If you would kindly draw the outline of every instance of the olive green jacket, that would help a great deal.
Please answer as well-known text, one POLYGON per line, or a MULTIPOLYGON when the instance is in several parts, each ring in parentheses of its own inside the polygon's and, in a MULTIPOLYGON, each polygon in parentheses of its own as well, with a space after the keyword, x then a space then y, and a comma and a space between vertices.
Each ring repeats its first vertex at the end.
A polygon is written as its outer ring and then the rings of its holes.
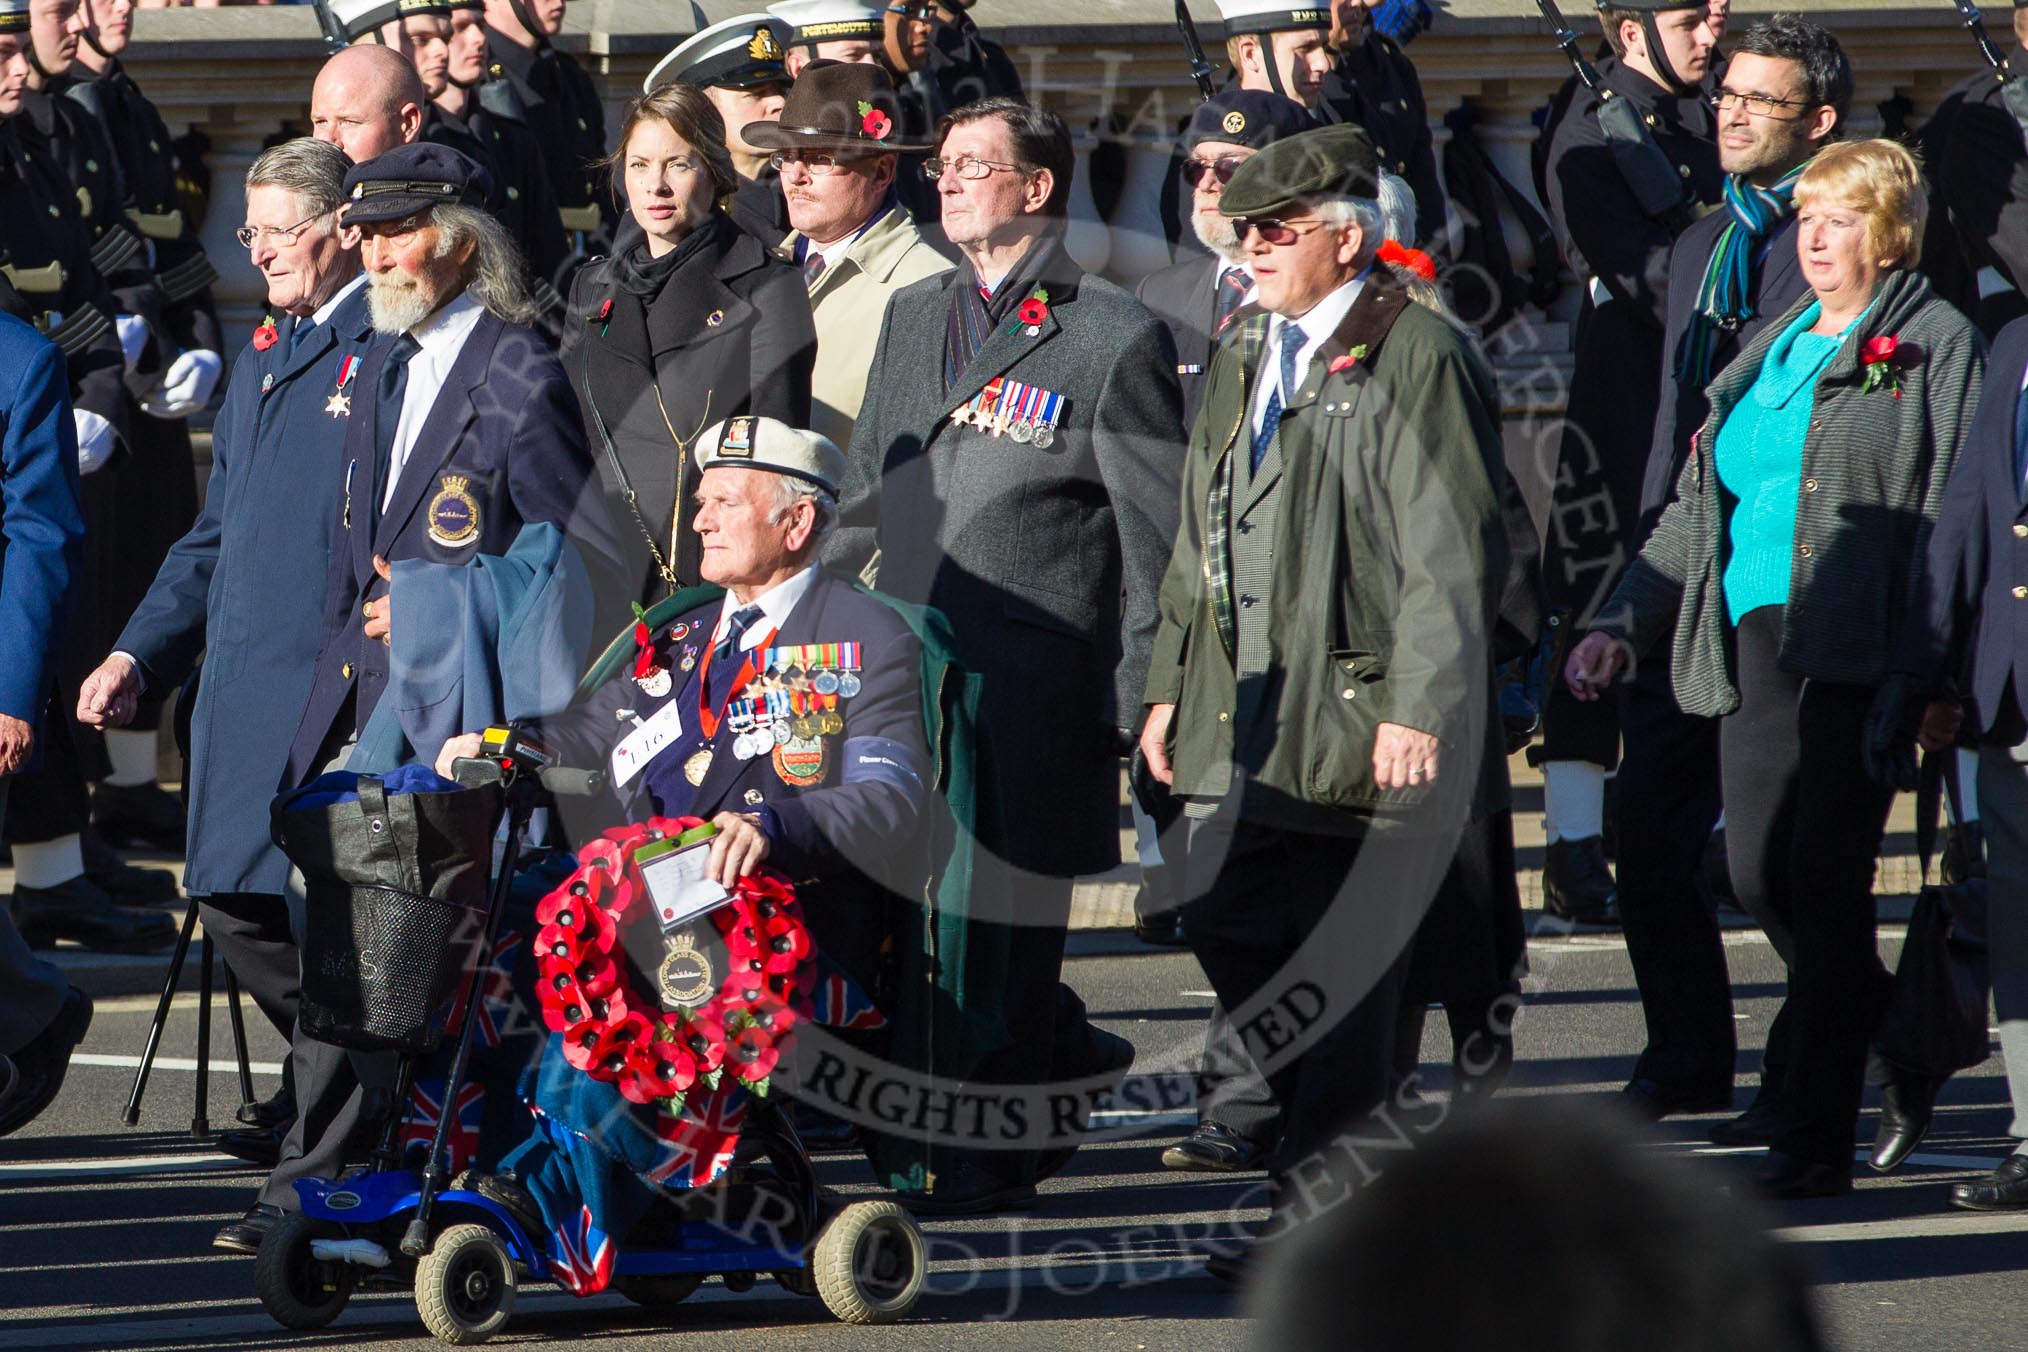
POLYGON ((1212 612, 1206 543, 1211 497, 1227 456, 1249 454, 1253 368, 1260 366, 1269 328, 1265 315, 1245 321, 1215 353, 1185 465, 1181 528, 1164 581, 1146 702, 1178 706, 1168 734, 1176 794, 1215 799, 1235 784, 1243 820, 1297 830, 1357 834, 1381 824, 1455 830, 1462 811, 1477 815, 1503 804, 1504 787, 1490 677, 1490 639, 1509 560, 1498 485, 1505 475, 1496 397, 1485 368, 1460 334, 1385 278, 1368 278, 1338 331, 1313 360, 1280 424, 1284 470, 1271 601, 1270 669, 1240 685, 1212 612), (1371 767, 1377 727, 1384 721, 1435 734, 1443 744, 1437 786, 1381 791, 1371 767))

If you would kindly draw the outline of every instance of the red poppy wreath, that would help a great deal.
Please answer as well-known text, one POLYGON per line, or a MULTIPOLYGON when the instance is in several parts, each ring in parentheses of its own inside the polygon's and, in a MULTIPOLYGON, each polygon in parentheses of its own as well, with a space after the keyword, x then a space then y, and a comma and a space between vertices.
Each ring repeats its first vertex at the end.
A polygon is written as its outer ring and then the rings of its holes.
POLYGON ((715 933, 728 973, 707 999, 670 1010, 634 979, 630 947, 661 944, 637 851, 667 839, 687 845, 714 833, 699 818, 660 818, 610 830, 578 851, 579 867, 537 905, 537 987, 546 1026, 562 1035, 563 1055, 571 1066, 594 1079, 614 1084, 628 1101, 678 1111, 686 1099, 703 1100, 730 1074, 753 1093, 763 1094, 797 1023, 811 1015, 817 968, 815 951, 791 883, 769 870, 743 877, 726 902, 692 923, 697 931, 715 933))

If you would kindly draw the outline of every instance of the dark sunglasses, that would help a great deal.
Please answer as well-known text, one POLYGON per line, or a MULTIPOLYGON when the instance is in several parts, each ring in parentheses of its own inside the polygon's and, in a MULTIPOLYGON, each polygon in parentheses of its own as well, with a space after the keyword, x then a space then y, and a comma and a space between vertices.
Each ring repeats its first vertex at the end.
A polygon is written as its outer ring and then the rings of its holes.
POLYGON ((1194 190, 1203 187, 1207 175, 1213 175, 1221 187, 1229 182, 1244 161, 1244 157, 1225 157, 1212 161, 1208 161, 1191 158, 1183 162, 1182 171, 1183 177, 1194 190))
POLYGON ((1236 217, 1232 222, 1237 239, 1243 243, 1249 232, 1257 232, 1268 245, 1279 247, 1292 245, 1302 236, 1323 228, 1326 222, 1318 221, 1300 229, 1273 218, 1236 217))

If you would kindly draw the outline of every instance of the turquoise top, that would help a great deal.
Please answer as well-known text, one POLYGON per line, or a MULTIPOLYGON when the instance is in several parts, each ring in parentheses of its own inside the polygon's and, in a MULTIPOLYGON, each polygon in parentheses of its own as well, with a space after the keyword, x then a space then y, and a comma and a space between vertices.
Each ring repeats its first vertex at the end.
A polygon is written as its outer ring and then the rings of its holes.
POLYGON ((1826 336, 1809 332, 1821 314, 1821 305, 1812 302, 1770 347, 1759 375, 1721 425, 1714 446, 1716 474, 1723 485, 1737 500, 1727 523, 1728 558, 1722 577, 1722 590, 1732 624, 1757 607, 1785 604, 1789 597, 1793 547, 1805 437, 1813 410, 1816 381, 1842 344, 1845 334, 1826 336))

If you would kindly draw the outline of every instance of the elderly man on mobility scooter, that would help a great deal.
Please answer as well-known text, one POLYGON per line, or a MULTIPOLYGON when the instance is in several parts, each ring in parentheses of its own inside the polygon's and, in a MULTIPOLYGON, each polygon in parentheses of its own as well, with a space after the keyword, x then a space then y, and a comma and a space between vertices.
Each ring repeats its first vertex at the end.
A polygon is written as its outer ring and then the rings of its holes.
MULTIPOLYGON (((843 456, 830 440, 768 418, 739 417, 707 432, 697 445, 703 576, 725 592, 681 592, 642 616, 593 670, 606 678, 568 713, 532 731, 560 764, 601 765, 628 822, 708 822, 674 843, 704 836, 683 884, 664 884, 655 865, 640 868, 660 926, 635 924, 612 942, 643 980, 619 990, 628 1010, 646 1004, 711 1027, 733 974, 701 909, 765 867, 795 884, 789 908, 808 924, 787 958, 812 950, 863 992, 881 989, 882 944, 904 899, 920 899, 928 872, 924 808, 933 788, 925 736, 919 639, 897 609, 813 563, 834 516, 843 456)), ((768 1149, 774 1198, 741 1193, 745 1179, 727 1179, 714 1206, 678 1208, 687 1217, 707 1212, 734 1234, 761 1228, 784 1255, 799 1254, 817 1234, 813 1182, 793 1133, 774 1111, 749 1117, 757 1051, 773 1060, 772 1041, 739 1014, 729 1019, 719 1087, 682 1095, 681 1113, 659 1113, 652 1104, 676 1077, 668 1063, 638 1079, 600 1074, 599 1062, 625 1029, 609 1017, 602 1030, 562 1014, 564 1029, 533 1078, 536 1134, 492 1175, 468 1183, 550 1240, 554 1276, 581 1295, 613 1286, 656 1305, 683 1298, 712 1267, 616 1274, 620 1238, 656 1248, 655 1192, 641 1180, 698 1188, 727 1172, 740 1128, 768 1149)), ((819 1237, 800 1268, 789 1258, 779 1271, 785 1283, 816 1291, 840 1317, 869 1322, 900 1317, 921 1289, 921 1246, 911 1221, 892 1203, 859 1203, 833 1254, 819 1237)), ((612 831, 579 854, 582 862, 625 851, 637 867, 655 851, 636 829, 612 831)), ((848 1027, 868 1022, 837 1006, 842 983, 824 980, 825 993, 804 1003, 805 1017, 848 1027)), ((441 775, 488 750, 477 733, 451 739, 437 761, 441 775)), ((537 919, 555 927, 572 893, 558 891, 537 919)), ((598 963, 587 936, 573 979, 598 963)), ((587 1004, 612 1000, 586 980, 587 1004)))

